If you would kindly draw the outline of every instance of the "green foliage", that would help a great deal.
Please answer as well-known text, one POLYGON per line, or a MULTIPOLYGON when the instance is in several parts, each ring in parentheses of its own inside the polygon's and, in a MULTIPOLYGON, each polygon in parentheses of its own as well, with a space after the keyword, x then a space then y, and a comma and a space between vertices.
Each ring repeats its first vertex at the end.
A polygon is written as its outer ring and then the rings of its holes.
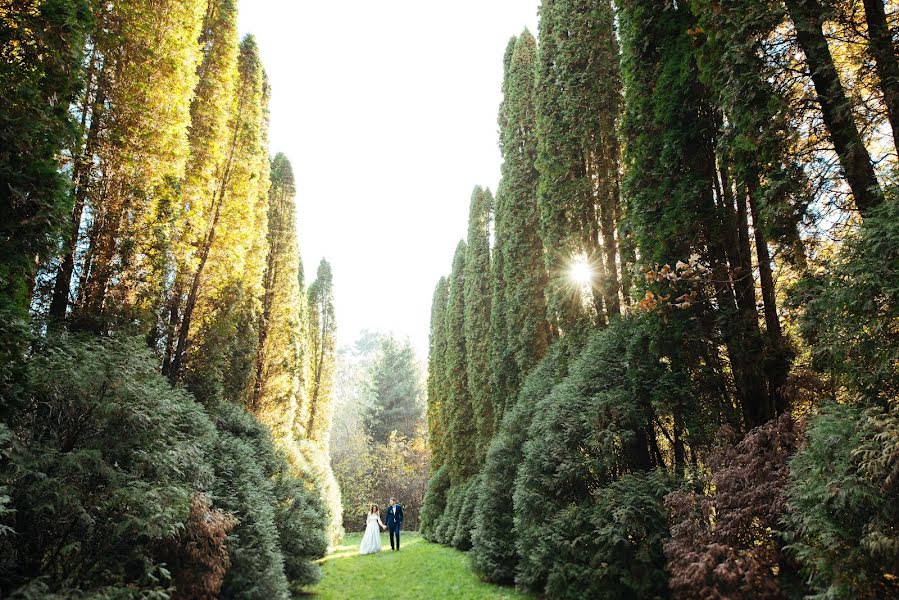
POLYGON ((446 406, 448 385, 445 366, 447 345, 446 330, 446 314, 449 288, 447 278, 441 277, 435 289, 432 303, 429 344, 427 390, 427 421, 430 441, 432 449, 432 464, 436 469, 444 465, 446 454, 445 442, 446 434, 446 406))
MULTIPOLYGON (((297 590, 316 581, 317 567, 313 564, 327 549, 318 482, 302 469, 292 468, 273 444, 270 430, 234 403, 211 404, 210 412, 159 374, 155 360, 142 339, 115 337, 97 338, 52 331, 47 337, 34 340, 36 352, 22 359, 23 373, 15 372, 19 409, 10 427, 0 427, 0 449, 4 458, 0 474, 0 589, 30 594, 90 595, 115 597, 175 593, 177 597, 190 596, 198 588, 214 595, 224 576, 223 597, 287 598, 288 588, 297 590), (204 558, 188 549, 195 537, 209 553, 204 558), (187 574, 187 562, 165 565, 166 560, 181 561, 186 555, 197 559, 187 574), (202 497, 212 497, 212 507, 202 497)), ((3 373, 6 390, 12 378, 3 373)))
POLYGON ((577 2, 566 0, 543 0, 540 9, 540 42, 536 98, 538 150, 536 165, 539 171, 538 199, 541 231, 549 280, 547 297, 553 322, 563 331, 590 324, 594 319, 601 323, 619 312, 618 281, 614 233, 618 210, 618 149, 617 128, 621 105, 619 63, 612 5, 608 0, 577 2), (575 256, 584 256, 592 267, 595 284, 590 300, 585 300, 583 288, 570 282, 569 265, 575 256))
POLYGON ((447 540, 448 543, 457 549, 465 551, 469 550, 472 545, 471 534, 474 523, 473 524, 474 509, 478 500, 478 491, 481 485, 481 476, 479 475, 472 478, 462 486, 458 495, 459 510, 453 530, 452 538, 447 540))
POLYGON ((493 208, 493 198, 490 191, 477 186, 472 193, 470 209, 464 272, 464 333, 466 349, 466 373, 477 432, 477 460, 481 463, 494 430, 494 418, 490 377, 490 320, 491 316, 490 273, 491 266, 489 242, 491 216, 493 208))
POLYGON ((640 374, 629 370, 631 363, 650 353, 643 338, 632 334, 633 320, 617 320, 609 328, 595 332, 572 364, 567 377, 536 403, 515 484, 514 503, 518 553, 521 557, 517 581, 531 590, 542 590, 556 567, 560 549, 556 544, 557 538, 545 535, 543 524, 548 517, 573 507, 596 502, 597 493, 626 473, 647 468, 649 448, 644 429, 649 418, 649 402, 639 384, 640 374))
POLYGON ((216 502, 237 518, 237 525, 229 536, 228 542, 231 559, 231 567, 226 576, 222 592, 224 597, 258 598, 286 598, 288 594, 288 583, 284 568, 284 558, 279 545, 279 533, 275 519, 274 490, 271 478, 278 466, 270 434, 266 428, 239 407, 229 403, 223 403, 216 411, 215 418, 220 434, 214 453, 216 473, 216 484, 213 491, 216 502))
POLYGON ((15 310, 23 317, 27 312, 38 260, 47 259, 57 248, 65 216, 71 208, 71 181, 60 168, 59 157, 64 150, 71 150, 75 144, 75 129, 69 109, 77 94, 82 78, 79 68, 82 59, 84 40, 92 19, 87 0, 26 0, 4 5, 0 20, 0 258, 0 309, 15 310))
POLYGON ((428 482, 427 489, 422 506, 420 531, 423 537, 429 541, 438 542, 438 528, 447 505, 447 495, 450 485, 448 467, 444 465, 438 468, 433 474, 428 482))
MULTIPOLYGON (((503 100, 499 110, 500 146, 503 157, 501 182, 497 192, 495 237, 503 240, 497 251, 503 255, 496 258, 494 269, 502 268, 500 309, 504 311, 502 329, 506 337, 507 352, 514 361, 515 369, 505 375, 512 395, 518 388, 523 378, 538 362, 549 346, 551 333, 546 317, 546 302, 544 296, 547 280, 543 256, 543 245, 539 233, 539 216, 537 204, 538 174, 535 165, 537 151, 536 120, 534 105, 537 43, 532 34, 526 30, 507 47, 503 85, 503 100)), ((503 405, 511 398, 500 398, 503 405)))
POLYGON ((316 561, 326 554, 329 542, 328 532, 330 521, 320 484, 312 477, 309 468, 304 468, 299 472, 301 465, 295 465, 281 459, 273 479, 273 489, 275 501, 275 521, 279 535, 279 541, 284 560, 284 568, 291 592, 300 594, 307 586, 317 583, 322 575, 316 561))
POLYGON ((791 481, 787 490, 788 512, 784 519, 792 542, 789 547, 800 561, 817 598, 884 598, 899 595, 897 576, 899 572, 899 538, 894 527, 899 520, 899 482, 896 477, 899 461, 899 445, 895 440, 899 429, 894 406, 890 412, 879 409, 866 410, 857 405, 831 403, 809 421, 804 448, 790 462, 791 481))
POLYGON ((500 583, 513 583, 518 562, 514 524, 513 495, 516 476, 523 457, 523 448, 537 402, 547 395, 555 384, 565 374, 568 357, 569 338, 562 338, 550 348, 549 352, 526 378, 515 404, 508 409, 497 433, 492 440, 481 476, 481 483, 476 492, 478 497, 474 511, 472 537, 473 548, 470 554, 474 571, 487 580, 500 583))
POLYGON ((794 292, 792 302, 804 308, 800 324, 801 332, 811 347, 813 366, 835 376, 837 381, 870 402, 884 403, 899 396, 899 270, 895 267, 899 262, 899 202, 891 191, 891 199, 870 214, 840 252, 819 274, 803 280, 794 292))
POLYGON ((447 347, 445 361, 446 376, 448 383, 448 392, 444 409, 446 417, 446 463, 454 486, 458 485, 477 472, 477 434, 474 411, 467 376, 467 352, 465 336, 465 267, 466 243, 460 240, 454 256, 452 272, 449 282, 448 302, 446 316, 446 329, 447 347))
POLYGON ((386 444, 393 432, 408 437, 413 437, 419 427, 423 412, 422 401, 421 376, 414 350, 408 340, 401 344, 391 337, 387 337, 382 342, 380 350, 370 368, 369 386, 367 402, 362 406, 362 422, 367 435, 377 444, 386 444))
POLYGON ((591 501, 575 505, 547 515, 548 521, 544 526, 544 543, 551 546, 553 550, 546 588, 547 597, 564 599, 596 598, 601 600, 656 599, 669 597, 668 574, 664 567, 663 542, 668 536, 668 519, 663 500, 672 488, 670 478, 665 472, 656 470, 649 473, 628 474, 594 493, 591 501))
POLYGON ((21 391, 24 408, 11 427, 15 436, 2 469, 2 481, 12 499, 3 523, 16 533, 1 537, 0 588, 9 591, 38 578, 50 593, 68 590, 95 590, 101 595, 122 585, 159 593, 167 588, 167 574, 156 553, 160 544, 176 536, 188 518, 192 495, 212 485, 213 473, 207 460, 215 440, 215 429, 202 408, 183 392, 173 388, 158 374, 152 357, 140 340, 120 338, 95 339, 63 334, 44 339, 38 352, 28 359, 26 381, 21 391))

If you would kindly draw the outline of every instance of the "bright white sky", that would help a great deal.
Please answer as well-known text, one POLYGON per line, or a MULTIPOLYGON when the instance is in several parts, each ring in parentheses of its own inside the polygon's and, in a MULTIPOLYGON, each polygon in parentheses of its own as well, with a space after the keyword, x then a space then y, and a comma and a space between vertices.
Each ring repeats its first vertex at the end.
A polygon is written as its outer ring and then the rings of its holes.
POLYGON ((437 279, 449 271, 455 245, 466 234, 469 199, 474 185, 486 185, 495 191, 499 176, 496 115, 501 96, 502 59, 507 40, 527 27, 536 34, 538 0, 459 0, 451 3, 416 0, 348 0, 341 2, 298 0, 243 0, 239 8, 241 34, 255 34, 273 90, 271 105, 271 153, 284 152, 291 160, 297 180, 300 247, 309 283, 322 256, 331 263, 334 273, 339 344, 352 343, 363 328, 409 337, 422 359, 426 356, 431 298, 437 279))

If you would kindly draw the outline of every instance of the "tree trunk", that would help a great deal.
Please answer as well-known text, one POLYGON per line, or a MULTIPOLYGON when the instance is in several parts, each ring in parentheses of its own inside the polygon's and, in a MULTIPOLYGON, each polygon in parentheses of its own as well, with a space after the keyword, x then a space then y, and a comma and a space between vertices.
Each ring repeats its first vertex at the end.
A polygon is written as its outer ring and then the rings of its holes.
POLYGON ((204 268, 214 242, 217 225, 220 215, 225 190, 221 189, 218 193, 218 197, 212 221, 202 247, 198 265, 193 275, 180 326, 177 342, 168 373, 169 380, 174 384, 177 380, 183 367, 183 361, 187 348, 188 337, 193 313, 198 298, 200 285, 204 268))
POLYGON ((863 0, 868 32, 868 42, 869 50, 874 59, 887 112, 889 122, 893 131, 894 144, 899 154, 899 67, 885 13, 884 0, 863 0))
POLYGON ((93 163, 92 156, 101 127, 102 117, 102 109, 105 103, 105 95, 102 81, 97 83, 92 102, 89 102, 91 96, 90 89, 95 74, 98 69, 96 54, 91 59, 91 65, 88 73, 81 124, 82 130, 88 126, 84 149, 79 154, 73 167, 72 179, 75 184, 73 209, 71 215, 70 225, 71 229, 65 242, 63 255, 55 279, 48 316, 61 320, 65 318, 68 307, 81 221, 87 197, 91 167, 93 163), (90 112, 90 124, 86 124, 90 112))
POLYGON ((806 57, 822 111, 823 119, 828 129, 846 178, 860 212, 864 215, 883 201, 883 194, 875 174, 869 155, 853 118, 852 108, 839 77, 822 28, 822 7, 817 0, 784 0, 795 26, 798 40, 806 57))

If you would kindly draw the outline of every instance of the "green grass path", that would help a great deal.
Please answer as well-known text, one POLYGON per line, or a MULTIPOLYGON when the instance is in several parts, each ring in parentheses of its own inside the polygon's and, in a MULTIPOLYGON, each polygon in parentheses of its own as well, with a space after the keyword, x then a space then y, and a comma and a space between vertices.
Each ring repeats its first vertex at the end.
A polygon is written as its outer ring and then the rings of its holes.
POLYGON ((445 599, 524 599, 529 597, 512 589, 483 583, 471 572, 466 554, 450 548, 428 542, 413 532, 402 532, 402 551, 391 552, 387 534, 382 534, 382 552, 371 555, 360 556, 357 551, 362 534, 351 534, 321 562, 323 571, 322 581, 305 596, 319 599, 360 600, 445 599))

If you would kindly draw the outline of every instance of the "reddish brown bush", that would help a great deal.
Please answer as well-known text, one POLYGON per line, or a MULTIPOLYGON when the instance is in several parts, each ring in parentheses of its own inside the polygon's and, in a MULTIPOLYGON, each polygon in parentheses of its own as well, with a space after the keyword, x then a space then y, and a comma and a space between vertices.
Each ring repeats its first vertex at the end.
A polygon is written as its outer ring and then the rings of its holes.
POLYGON ((782 551, 782 544, 775 531, 785 506, 784 490, 789 474, 787 460, 798 448, 799 440, 796 423, 788 414, 752 430, 741 441, 731 429, 721 430, 716 448, 706 457, 712 477, 705 483, 706 494, 680 489, 665 498, 671 525, 671 537, 664 546, 674 599, 734 600, 743 599, 782 599, 780 575, 791 567, 782 551))
POLYGON ((175 590, 171 596, 172 600, 214 600, 218 595, 230 565, 230 561, 225 541, 228 534, 236 523, 232 516, 217 509, 212 509, 208 500, 204 495, 196 495, 191 500, 190 516, 181 534, 163 546, 161 553, 163 560, 168 564, 171 571, 175 590))

